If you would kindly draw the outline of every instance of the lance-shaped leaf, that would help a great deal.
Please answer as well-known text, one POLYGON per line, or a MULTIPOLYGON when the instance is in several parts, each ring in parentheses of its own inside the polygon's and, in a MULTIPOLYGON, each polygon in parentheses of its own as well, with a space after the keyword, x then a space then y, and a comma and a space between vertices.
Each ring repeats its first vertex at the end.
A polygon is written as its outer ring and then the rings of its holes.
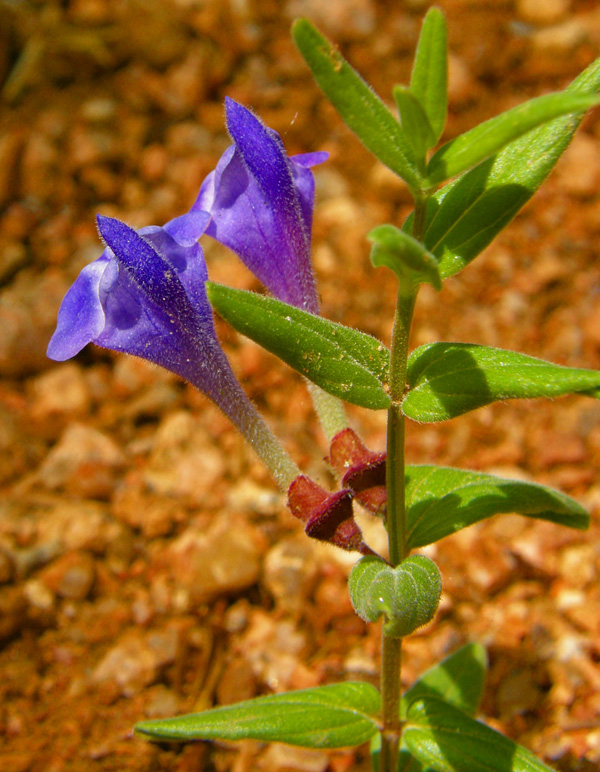
POLYGON ((410 705, 404 733, 404 740, 411 753, 426 766, 430 766, 438 772, 551 772, 550 768, 545 765, 528 750, 505 737, 489 727, 475 720, 456 708, 439 699, 430 698, 417 700, 410 705))
POLYGON ((401 719, 405 720, 408 706, 417 699, 435 697, 439 698, 470 715, 474 715, 477 711, 483 690, 487 666, 487 655, 484 647, 477 643, 469 643, 458 650, 422 674, 419 678, 403 695, 401 705, 401 719))
POLYGON ((541 485, 518 480, 506 479, 487 474, 452 468, 427 465, 407 466, 406 477, 406 492, 408 515, 407 546, 412 549, 436 542, 442 538, 472 524, 497 514, 514 513, 582 530, 589 526, 589 515, 579 503, 564 494, 541 485))
POLYGON ((329 393, 353 404, 372 409, 385 409, 390 405, 390 399, 383 385, 386 381, 389 362, 389 352, 378 340, 364 333, 330 321, 269 297, 208 282, 207 287, 211 304, 234 328, 277 356, 297 371, 329 393))
POLYGON ((425 161, 427 150, 436 144, 437 140, 427 116, 421 104, 411 92, 409 88, 401 85, 397 85, 392 89, 400 117, 402 126, 414 151, 419 168, 424 171, 425 161))
POLYGON ((375 622, 383 615, 386 621, 385 626, 386 635, 393 637, 405 637, 432 620, 438 607, 442 586, 440 572, 433 561, 422 555, 415 555, 407 558, 394 568, 380 558, 368 556, 361 559, 353 568, 350 575, 348 588, 353 606, 357 614, 366 622, 375 622))
POLYGON ((432 157, 427 168, 427 184, 433 186, 464 172, 495 154, 507 145, 535 128, 566 114, 584 111, 598 103, 598 98, 594 95, 565 92, 545 95, 517 106, 471 129, 442 146, 432 157))
POLYGON ((402 411, 409 417, 420 422, 434 422, 446 420, 496 401, 517 398, 557 397, 568 394, 579 393, 596 398, 600 397, 600 371, 565 367, 516 352, 473 344, 451 343, 434 343, 419 347, 409 357, 407 379, 410 389, 402 404, 402 411))
POLYGON ((373 90, 349 64, 334 45, 326 38, 306 19, 297 19, 292 28, 292 34, 316 81, 348 126, 377 158, 405 180, 412 190, 421 190, 421 179, 412 148, 403 129, 386 106, 373 90))
MULTIPOLYGON (((437 192, 429 201, 424 244, 439 260, 442 279, 456 274, 472 261, 512 219, 531 197, 549 174, 568 145, 583 116, 579 113, 558 118, 512 142, 496 155, 463 175, 437 192)), ((571 93, 594 93, 600 88, 600 58, 587 68, 566 90, 571 93)), ((402 228, 410 233, 412 225, 412 215, 402 228)))
POLYGON ((369 232, 368 237, 373 243, 371 254, 371 261, 375 267, 385 266, 393 270, 401 283, 408 282, 412 285, 417 285, 421 283, 431 283, 438 291, 442 287, 437 259, 416 239, 409 234, 390 224, 386 224, 377 227, 369 232))
POLYGON ((136 731, 158 741, 168 740, 183 741, 215 739, 230 740, 249 739, 284 742, 292 745, 317 748, 333 748, 355 746, 367 741, 379 731, 376 717, 380 709, 380 694, 372 685, 362 682, 347 682, 280 694, 270 695, 207 711, 163 720, 144 721, 136 725, 136 731))
POLYGON ((447 91, 447 32, 444 14, 437 8, 430 8, 425 17, 419 39, 412 71, 410 85, 410 91, 422 107, 427 117, 433 133, 431 144, 427 139, 428 147, 433 147, 441 136, 446 120, 448 98, 447 91))

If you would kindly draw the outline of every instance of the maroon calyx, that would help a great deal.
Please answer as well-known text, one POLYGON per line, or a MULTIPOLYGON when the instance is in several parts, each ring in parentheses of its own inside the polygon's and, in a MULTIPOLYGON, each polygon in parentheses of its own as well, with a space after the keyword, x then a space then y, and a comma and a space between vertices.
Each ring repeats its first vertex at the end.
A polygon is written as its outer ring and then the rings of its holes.
POLYGON ((301 475, 292 482, 288 490, 288 505, 292 514, 305 523, 305 531, 309 537, 324 541, 348 551, 357 551, 364 555, 376 555, 364 542, 361 530, 354 519, 352 507, 353 492, 347 488, 331 494, 308 477, 301 475))
POLYGON ((346 428, 333 437, 331 442, 329 460, 331 464, 342 478, 342 487, 351 489, 359 503, 368 510, 377 515, 384 516, 387 499, 386 480, 386 453, 369 450, 352 429, 346 428))

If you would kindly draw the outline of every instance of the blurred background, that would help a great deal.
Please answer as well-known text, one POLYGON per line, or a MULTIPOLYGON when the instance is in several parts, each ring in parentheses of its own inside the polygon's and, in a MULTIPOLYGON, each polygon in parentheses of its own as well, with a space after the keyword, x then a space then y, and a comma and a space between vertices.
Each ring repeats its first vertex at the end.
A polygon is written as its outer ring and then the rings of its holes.
MULTIPOLYGON (((102 251, 95 229, 95 213, 119 217, 134 227, 161 223, 187 210, 228 143, 222 110, 225 94, 246 104, 281 134, 289 153, 328 149, 331 161, 318 168, 313 253, 324 315, 389 340, 396 284, 391 272, 371 268, 365 232, 380 222, 400 223, 411 209, 406 187, 366 152, 324 100, 290 39, 290 22, 300 14, 313 20, 389 103, 393 84, 407 80, 426 1, 376 0, 63 0, 0 0, 0 766, 3 772, 122 770, 343 772, 368 768, 365 749, 330 753, 256 744, 155 746, 130 736, 134 722, 339 679, 376 679, 379 637, 353 614, 345 588, 350 559, 306 539, 271 480, 222 415, 202 396, 173 376, 143 362, 91 347, 60 366, 44 356, 61 298, 80 270, 102 251)), ((435 621, 406 642, 405 683, 469 639, 488 647, 491 669, 481 711, 493 725, 531 748, 562 772, 593 772, 600 761, 600 523, 600 402, 579 398, 493 405, 442 425, 408 427, 409 461, 463 466, 539 481, 561 489, 591 508, 592 528, 585 535, 509 516, 472 527, 428 549, 445 578, 442 605, 435 621)), ((545 187, 492 246, 439 294, 425 286, 417 306, 413 346, 436 340, 468 341, 510 348, 568 365, 600 369, 600 126, 597 111, 591 114, 545 187)), ((600 54, 600 8, 591 0, 440 0, 450 28, 450 110, 446 139, 520 102, 564 86, 600 54)), ((218 321, 224 347, 249 394, 305 472, 333 486, 324 458, 327 452, 301 378, 218 321)), ((203 238, 211 279, 252 289, 260 287, 234 256, 203 238)), ((350 409, 352 424, 372 448, 385 445, 385 414, 350 409)))

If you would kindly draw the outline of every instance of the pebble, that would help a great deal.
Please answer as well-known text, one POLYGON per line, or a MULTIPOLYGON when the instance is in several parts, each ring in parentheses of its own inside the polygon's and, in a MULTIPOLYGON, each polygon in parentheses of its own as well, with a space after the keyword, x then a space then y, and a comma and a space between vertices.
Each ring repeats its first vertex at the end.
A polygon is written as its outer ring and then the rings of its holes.
POLYGON ((253 609, 248 627, 240 638, 236 648, 241 651, 250 663, 257 678, 275 692, 286 691, 292 687, 293 680, 298 668, 302 653, 306 645, 306 633, 298 628, 290 619, 276 620, 262 609, 253 609))
POLYGON ((81 367, 73 362, 67 362, 55 367, 30 381, 30 391, 31 407, 28 412, 28 417, 45 436, 55 436, 58 430, 64 427, 65 422, 69 419, 84 417, 90 409, 91 398, 89 387, 81 367))
POLYGON ((186 499, 199 505, 205 505, 207 497, 225 473, 225 466, 222 454, 215 449, 213 440, 204 430, 199 420, 186 411, 179 411, 166 417, 160 425, 155 437, 153 448, 148 464, 143 474, 144 481, 148 488, 161 496, 186 499))
POLYGON ((78 423, 71 423, 66 429, 58 442, 47 455, 38 472, 39 480, 48 488, 54 490, 63 490, 68 493, 90 498, 107 498, 113 491, 117 475, 123 467, 125 462, 124 455, 116 443, 106 434, 94 428, 78 423))
POLYGON ((174 662, 176 656, 179 638, 179 631, 177 625, 171 624, 159 630, 143 631, 136 629, 128 629, 106 653, 93 671, 91 678, 94 683, 112 682, 123 696, 131 697, 154 682, 161 668, 174 662))
POLYGON ((557 175, 563 190, 575 196, 582 198, 587 198, 597 195, 600 189, 600 157, 598 151, 598 140, 584 133, 578 133, 574 138, 561 159, 557 167, 557 175))
POLYGON ((573 50, 589 37, 586 23, 580 18, 574 18, 564 22, 537 30, 532 36, 532 41, 534 49, 541 55, 549 55, 566 54, 573 50))
POLYGON ((110 523, 107 506, 101 502, 89 501, 77 501, 59 500, 53 506, 40 508, 37 520, 37 534, 38 542, 42 544, 58 543, 66 551, 90 550, 97 553, 102 553, 110 542, 112 533, 116 524, 110 523))
POLYGON ((319 573, 319 567, 314 547, 304 534, 280 540, 275 546, 270 549, 265 558, 263 580, 278 607, 292 614, 300 613, 308 597, 314 586, 319 573))
POLYGON ((23 591, 28 603, 27 616, 28 620, 43 626, 48 626, 54 623, 55 617, 55 597, 51 590, 37 577, 29 580, 23 585, 23 591))
POLYGON ((517 0, 515 9, 517 15, 521 20, 535 24, 545 25, 559 21, 570 11, 570 0, 517 0))
POLYGON ((314 749, 289 746, 278 743, 272 743, 256 762, 257 768, 266 772, 325 772, 329 767, 329 757, 326 752, 314 749))
POLYGON ((476 85, 475 80, 466 62, 460 57, 450 52, 448 60, 448 96, 449 104, 454 108, 466 106, 476 95, 476 85))
POLYGON ((0 584, 4 584, 10 582, 15 572, 13 562, 8 552, 0 545, 0 584))
POLYGON ((41 573, 39 578, 52 592, 62 598, 73 600, 82 601, 90 594, 95 578, 95 561, 89 553, 80 552, 67 553, 56 560, 41 573))
POLYGON ((0 284, 7 283, 18 270, 26 265, 28 261, 28 255, 27 250, 22 243, 12 241, 4 242, 3 239, 0 243, 0 284))
POLYGON ((56 194, 58 173, 60 162, 57 143, 50 137, 42 132, 33 131, 26 139, 17 179, 18 185, 18 194, 23 198, 31 197, 38 200, 50 199, 56 194))
POLYGON ((543 690, 541 685, 536 683, 535 674, 531 668, 521 668, 507 675, 502 681, 498 688, 496 700, 501 718, 511 718, 518 714, 535 710, 543 699, 543 690))
POLYGON ((368 36, 375 31, 376 23, 376 8, 372 0, 346 0, 340 3, 323 3, 318 0, 289 0, 286 4, 286 12, 289 17, 294 19, 300 16, 310 18, 315 25, 323 29, 325 33, 335 38, 338 42, 352 38, 360 38, 368 36))
POLYGON ((257 695, 257 680, 251 664, 245 657, 240 657, 228 663, 222 674, 217 687, 217 701, 219 705, 228 705, 236 702, 251 699, 257 695))
POLYGON ((146 694, 147 700, 145 704, 145 714, 148 719, 154 719, 165 718, 176 715, 179 711, 180 700, 174 692, 162 684, 158 684, 150 688, 146 694))
POLYGON ((114 516, 132 528, 139 530, 148 538, 154 538, 170 534, 177 523, 185 523, 189 516, 189 512, 183 504, 176 500, 167 499, 149 492, 145 489, 137 474, 133 473, 126 476, 123 482, 113 497, 111 511, 114 516))
POLYGON ((5 130, 0 138, 0 208, 4 207, 12 198, 15 192, 16 183, 18 179, 18 163, 25 139, 24 131, 22 127, 16 127, 11 130, 5 130))
POLYGON ((164 556, 174 579, 178 586, 187 589, 193 602, 205 602, 209 599, 225 594, 237 593, 255 584, 259 580, 260 570, 261 540, 257 532, 243 518, 220 515, 207 530, 201 530, 194 526, 190 527, 170 545, 164 556))
POLYGON ((21 377, 46 369, 51 363, 46 356, 47 345, 55 327, 57 310, 68 287, 67 283, 58 272, 48 271, 41 275, 26 269, 21 271, 12 283, 0 291, 0 357, 0 377, 21 377))
POLYGON ((8 640, 21 631, 26 620, 27 616, 27 597, 22 587, 0 587, 0 642, 8 640))

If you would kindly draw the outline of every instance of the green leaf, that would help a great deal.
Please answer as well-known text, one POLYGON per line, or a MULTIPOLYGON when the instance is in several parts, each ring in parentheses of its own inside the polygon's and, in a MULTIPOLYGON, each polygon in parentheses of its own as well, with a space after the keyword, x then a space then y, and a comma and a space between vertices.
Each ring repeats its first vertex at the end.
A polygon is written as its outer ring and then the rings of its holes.
POLYGON ((401 85, 397 85, 392 89, 401 120, 401 124, 414 151, 419 168, 424 168, 427 150, 436 144, 437 140, 425 111, 419 102, 407 87, 401 85))
POLYGON ((364 333, 309 313, 270 297, 209 282, 206 287, 210 301, 219 314, 237 330, 268 350, 327 392, 348 402, 371 409, 385 409, 390 405, 390 399, 383 385, 386 381, 390 354, 380 341, 364 333))
POLYGON ((413 151, 401 126, 375 92, 347 62, 336 47, 326 38, 306 19, 298 19, 293 24, 292 33, 297 46, 305 59, 316 81, 348 126, 377 158, 405 180, 411 189, 417 191, 421 189, 422 176, 418 171, 413 151))
POLYGON ((432 157, 427 168, 427 185, 432 187, 473 167, 499 152, 505 146, 536 128, 566 114, 584 111, 598 103, 598 98, 593 95, 565 92, 545 95, 531 100, 499 115, 471 129, 442 146, 432 157))
POLYGON ((409 356, 407 378, 410 389, 402 404, 404 414, 414 420, 424 422, 444 421, 499 400, 522 398, 556 397, 576 393, 600 399, 600 371, 565 367, 516 352, 473 344, 451 343, 434 343, 419 347, 409 356))
POLYGON ((487 655, 484 647, 477 643, 471 643, 464 646, 425 672, 403 695, 401 707, 401 719, 405 721, 408 705, 420 698, 437 697, 470 715, 475 715, 482 695, 487 667, 487 655))
POLYGON ((432 620, 438 607, 442 586, 440 572, 434 562, 422 555, 415 555, 407 558, 394 568, 380 558, 369 556, 362 558, 352 569, 349 580, 349 592, 355 612, 366 622, 376 622, 382 615, 386 617, 385 632, 389 637, 404 637, 432 620))
POLYGON ((405 743, 413 755, 425 765, 429 765, 439 772, 553 772, 528 750, 441 700, 429 698, 417 700, 410 705, 404 735, 405 743))
POLYGON ((407 518, 408 522, 407 545, 412 549, 436 542, 442 538, 472 524, 497 514, 514 513, 532 518, 544 520, 580 530, 586 529, 589 524, 589 515, 579 503, 564 494, 541 485, 518 480, 506 479, 483 473, 430 465, 407 466, 406 479, 407 518))
POLYGON ((136 725, 135 730, 155 740, 185 741, 214 739, 231 740, 249 739, 284 742, 292 745, 317 748, 333 748, 355 746, 367 741, 380 731, 376 717, 380 709, 380 694, 372 685, 362 682, 347 682, 292 692, 266 696, 199 713, 161 720, 144 721, 136 725))
MULTIPOLYGON (((502 151, 441 189, 429 200, 424 241, 426 246, 439 260, 442 279, 455 275, 473 260, 513 218, 531 197, 549 174, 568 145, 583 116, 583 113, 559 118, 532 131, 505 147, 502 151)), ((592 93, 600 89, 600 59, 596 59, 568 88, 567 92, 592 93)), ((411 232, 413 216, 402 226, 407 232, 411 232)))
POLYGON ((371 252, 371 261, 375 267, 385 266, 391 269, 397 276, 400 282, 408 281, 412 286, 422 283, 431 283, 438 291, 442 287, 437 259, 417 240, 410 235, 392 225, 387 224, 376 227, 366 237, 374 243, 371 252))
POLYGON ((447 91, 447 32, 444 14, 437 8, 430 8, 425 17, 418 44, 411 76, 410 91, 423 108, 433 132, 433 141, 428 147, 433 147, 438 141, 443 131, 446 119, 448 98, 447 91))

